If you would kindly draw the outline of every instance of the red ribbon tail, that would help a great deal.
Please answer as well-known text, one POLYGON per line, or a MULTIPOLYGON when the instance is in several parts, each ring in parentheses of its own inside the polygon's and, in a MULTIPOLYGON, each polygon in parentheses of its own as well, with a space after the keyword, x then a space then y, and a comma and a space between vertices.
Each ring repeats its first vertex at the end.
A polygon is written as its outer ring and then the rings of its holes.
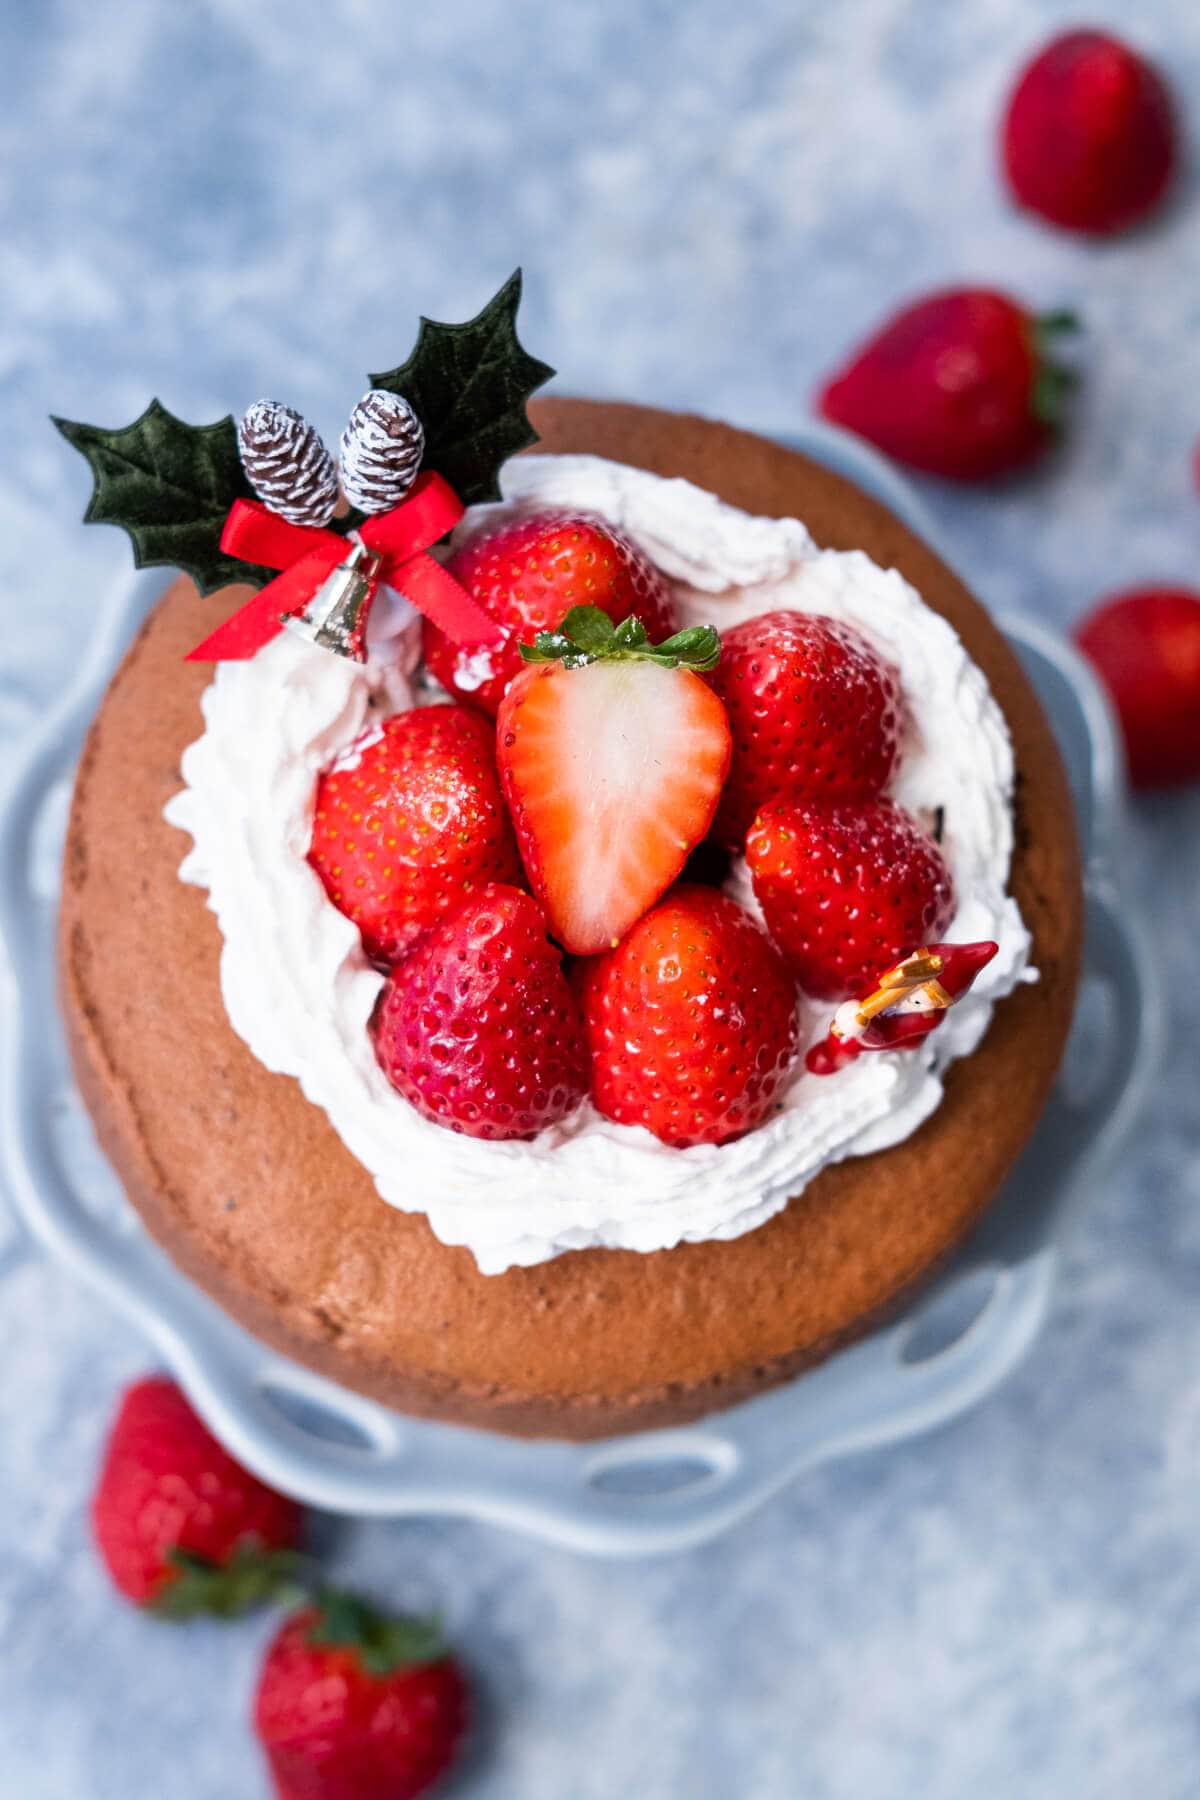
POLYGON ((212 634, 188 653, 187 662, 217 662, 229 660, 248 660, 280 631, 280 610, 272 582, 241 607, 212 634))
MULTIPOLYGON (((329 529, 292 525, 256 501, 238 500, 230 509, 221 538, 222 547, 230 556, 283 571, 187 656, 188 661, 248 660, 280 631, 282 619, 302 610, 323 580, 348 552, 347 538, 329 529)), ((442 477, 428 471, 419 476, 408 496, 389 512, 364 522, 360 534, 364 543, 384 560, 382 580, 402 593, 456 645, 469 648, 494 648, 504 643, 506 634, 456 579, 426 552, 462 518, 465 507, 442 477)))
POLYGON ((478 604, 463 586, 434 558, 422 551, 385 578, 457 646, 473 648, 496 648, 505 641, 505 632, 478 604))
POLYGON ((187 656, 188 662, 215 662, 250 659, 280 632, 282 618, 302 609, 324 578, 340 559, 345 549, 344 541, 336 538, 332 544, 319 545, 268 583, 187 656))

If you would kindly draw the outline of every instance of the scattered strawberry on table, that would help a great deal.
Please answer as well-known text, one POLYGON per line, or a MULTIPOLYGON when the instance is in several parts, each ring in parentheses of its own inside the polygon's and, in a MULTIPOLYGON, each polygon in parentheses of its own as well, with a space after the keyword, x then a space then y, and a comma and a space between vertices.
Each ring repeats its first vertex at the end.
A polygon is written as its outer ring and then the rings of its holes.
POLYGON ((453 1764, 468 1722, 469 1696, 463 1672, 430 1621, 392 1617, 350 1594, 318 1594, 315 1603, 289 1616, 265 1654, 255 1701, 254 1725, 267 1756, 278 1800, 415 1800, 433 1787, 453 1764))
POLYGON ((1120 231, 1144 218, 1159 205, 1171 181, 1177 161, 1176 131, 1170 95, 1156 70, 1132 47, 1103 31, 1071 30, 1048 43, 1022 72, 1006 107, 1002 135, 1003 163, 1016 202, 1063 229, 1099 235, 1120 231))
POLYGON ((309 858, 335 905, 359 927, 368 956, 383 964, 391 963, 468 891, 488 883, 521 881, 521 867, 496 768, 494 729, 481 714, 447 703, 401 713, 359 739, 318 782, 309 858))
POLYGON ((863 437, 900 462, 929 473, 964 482, 986 481, 1026 466, 1050 447, 1059 432, 1074 371, 1050 359, 1056 340, 1078 327, 1074 316, 1062 311, 1036 316, 1009 295, 989 289, 958 288, 934 293, 903 308, 885 323, 820 390, 818 406, 825 418, 863 437))
POLYGON ((839 1000, 870 986, 880 968, 941 936, 955 912, 953 882, 938 845, 913 817, 887 798, 860 804, 779 803, 761 810, 746 839, 746 855, 756 895, 770 932, 802 989, 815 998, 839 1000))
POLYGON ((895 672, 855 627, 829 618, 784 610, 766 613, 747 620, 722 633, 720 660, 708 679, 727 709, 732 737, 732 762, 713 830, 723 844, 738 850, 759 807, 783 799, 868 799, 884 789, 898 761, 903 722, 901 695, 895 672))
POLYGON ((241 1466, 216 1441, 173 1380, 155 1375, 132 1384, 124 1395, 110 1432, 92 1502, 92 1532, 116 1588, 137 1604, 176 1618, 207 1611, 231 1616, 261 1603, 293 1569, 292 1551, 300 1538, 303 1512, 295 1502, 269 1488, 241 1466))
POLYGON ((303 1509, 247 1472, 218 1444, 172 1379, 151 1375, 126 1389, 108 1440, 92 1502, 93 1535, 117 1589, 144 1609, 180 1622, 205 1613, 229 1618, 271 1602, 294 1608, 268 1649, 259 1680, 255 1720, 270 1766, 278 1800, 415 1800, 430 1789, 453 1763, 468 1722, 469 1696, 464 1674, 433 1621, 392 1616, 359 1597, 326 1585, 312 1561, 295 1550, 303 1522, 303 1509))
POLYGON ((389 974, 371 1024, 377 1059, 392 1085, 426 1118, 470 1136, 493 1139, 527 1138, 564 1117, 583 1099, 588 1083, 586 1052, 577 1004, 562 969, 560 956, 547 940, 545 919, 534 899, 513 887, 495 883, 470 895, 444 917, 389 974))
POLYGON ((709 830, 729 766, 732 742, 725 707, 701 674, 716 665, 721 643, 712 627, 692 627, 655 646, 642 621, 631 617, 616 627, 599 607, 572 608, 555 632, 542 632, 522 651, 529 664, 507 690, 497 718, 497 757, 525 868, 555 937, 572 954, 594 954, 614 946, 678 876, 688 856, 709 830))
POLYGON ((730 898, 712 889, 681 884, 649 911, 617 947, 588 967, 583 978, 585 1019, 593 1061, 593 1098, 600 1113, 623 1124, 644 1126, 673 1146, 723 1142, 749 1130, 765 1118, 793 1064, 799 1046, 795 988, 780 956, 747 912, 730 898))
POLYGON ((1150 788, 1200 780, 1200 593, 1182 588, 1157 587, 1125 591, 1098 605, 1076 628, 1076 639, 1107 687, 1120 720, 1131 780, 1136 787, 1150 788))
POLYGON ((651 642, 667 638, 677 629, 671 595, 661 574, 624 535, 599 519, 584 513, 540 510, 522 520, 474 536, 450 558, 447 567, 489 616, 509 632, 504 647, 483 657, 458 648, 428 621, 424 628, 424 656, 429 670, 448 692, 495 715, 508 684, 521 668, 520 643, 532 641, 538 632, 555 629, 574 606, 599 607, 615 626, 631 614, 639 617, 651 642))

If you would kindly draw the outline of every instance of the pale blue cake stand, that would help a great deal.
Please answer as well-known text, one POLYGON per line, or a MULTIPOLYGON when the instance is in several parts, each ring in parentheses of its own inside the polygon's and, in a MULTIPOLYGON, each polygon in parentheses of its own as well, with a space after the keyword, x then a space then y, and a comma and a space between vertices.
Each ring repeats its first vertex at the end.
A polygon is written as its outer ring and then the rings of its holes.
MULTIPOLYGON (((1116 896, 1115 873, 1123 797, 1121 765, 1106 704, 1084 665, 1065 644, 1025 618, 1001 621, 1054 725, 1070 774, 1085 859, 1087 899, 1086 968, 1073 1044, 1045 1117, 979 1234, 946 1275, 903 1319, 774 1392, 694 1425, 589 1444, 517 1441, 491 1433, 409 1419, 338 1387, 267 1349, 224 1315, 147 1237, 97 1150, 68 1070, 56 999, 54 917, 62 833, 72 771, 85 730, 120 650, 161 584, 139 576, 111 597, 75 686, 45 723, 0 792, 0 927, 13 978, 3 1014, 0 1167, 31 1233, 143 1329, 223 1442, 260 1476, 314 1506, 356 1515, 457 1514, 521 1530, 555 1544, 607 1556, 652 1553, 694 1545, 748 1514, 775 1490, 822 1461, 926 1431, 964 1412, 1000 1383, 1031 1345, 1050 1305, 1062 1235, 1098 1180, 1134 1113, 1154 1058, 1154 1009, 1144 955, 1116 896)), ((875 494, 928 541, 937 538, 918 501, 889 466, 840 433, 812 425, 790 441, 875 494)))

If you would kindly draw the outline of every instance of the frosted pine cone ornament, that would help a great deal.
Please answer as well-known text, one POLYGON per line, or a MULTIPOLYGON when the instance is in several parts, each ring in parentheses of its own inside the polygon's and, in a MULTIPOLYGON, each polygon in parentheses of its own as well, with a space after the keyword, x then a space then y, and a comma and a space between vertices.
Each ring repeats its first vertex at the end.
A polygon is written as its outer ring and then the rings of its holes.
POLYGON ((424 427, 406 398, 387 389, 372 389, 355 405, 341 437, 340 452, 342 489, 347 502, 369 516, 387 512, 398 504, 412 486, 420 469, 425 445, 424 427))
POLYGON ((337 470, 333 459, 316 430, 294 408, 266 398, 249 406, 238 427, 238 448, 242 465, 256 493, 266 506, 292 524, 317 527, 326 525, 336 509, 338 494, 337 470))

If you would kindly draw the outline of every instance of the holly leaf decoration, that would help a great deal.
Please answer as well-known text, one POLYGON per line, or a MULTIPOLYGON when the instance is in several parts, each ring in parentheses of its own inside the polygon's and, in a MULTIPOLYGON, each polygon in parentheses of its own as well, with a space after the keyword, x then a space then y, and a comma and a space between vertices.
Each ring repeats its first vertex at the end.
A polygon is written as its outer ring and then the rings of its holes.
POLYGON ((136 567, 176 565, 192 577, 203 595, 235 581, 262 587, 275 572, 242 562, 222 552, 219 539, 230 507, 236 499, 255 497, 240 463, 235 423, 231 415, 206 426, 193 426, 175 416, 155 399, 131 425, 112 430, 54 417, 56 429, 89 461, 95 486, 83 519, 120 525, 132 540, 136 567))
POLYGON ((443 475, 466 505, 499 498, 498 473, 507 458, 538 440, 525 412, 528 397, 555 374, 553 368, 526 353, 517 336, 516 319, 523 279, 519 268, 475 318, 460 324, 446 324, 422 317, 416 345, 407 361, 395 369, 370 376, 371 385, 401 394, 417 412, 426 432, 422 466, 443 475))

